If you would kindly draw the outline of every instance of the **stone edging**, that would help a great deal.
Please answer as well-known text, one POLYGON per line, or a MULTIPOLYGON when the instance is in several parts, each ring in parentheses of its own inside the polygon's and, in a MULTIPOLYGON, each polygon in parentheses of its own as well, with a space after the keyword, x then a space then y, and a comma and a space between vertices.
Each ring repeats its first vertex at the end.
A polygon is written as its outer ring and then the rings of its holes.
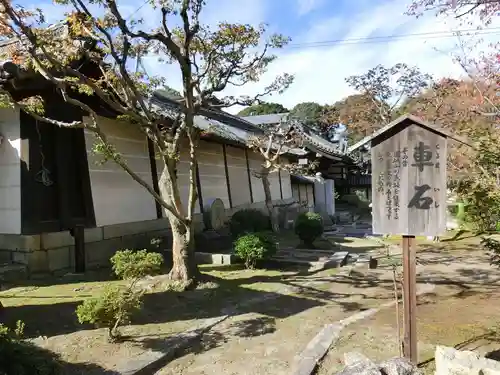
MULTIPOLYGON (((309 342, 304 350, 300 354, 296 356, 292 365, 292 375, 308 375, 312 374, 318 364, 328 351, 338 340, 343 329, 349 325, 372 316, 384 308, 390 307, 396 303, 394 300, 381 305, 378 307, 359 312, 333 324, 325 325, 321 331, 309 342)), ((426 294, 431 292, 435 289, 435 284, 424 284, 417 293, 417 295, 426 294)))

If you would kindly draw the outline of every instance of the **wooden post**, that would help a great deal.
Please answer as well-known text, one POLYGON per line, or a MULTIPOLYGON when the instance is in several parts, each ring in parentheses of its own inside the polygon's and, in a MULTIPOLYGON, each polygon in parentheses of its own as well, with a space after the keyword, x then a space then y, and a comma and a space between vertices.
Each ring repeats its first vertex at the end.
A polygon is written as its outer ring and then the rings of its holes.
POLYGON ((84 233, 84 227, 78 224, 73 230, 74 243, 75 249, 74 253, 75 263, 75 273, 84 273, 86 266, 85 246, 84 233))
POLYGON ((418 363, 417 336, 416 329, 416 311, 417 307, 416 292, 416 265, 415 242, 415 237, 404 235, 402 239, 403 265, 403 293, 404 315, 404 328, 405 326, 403 349, 405 357, 415 364, 418 363))

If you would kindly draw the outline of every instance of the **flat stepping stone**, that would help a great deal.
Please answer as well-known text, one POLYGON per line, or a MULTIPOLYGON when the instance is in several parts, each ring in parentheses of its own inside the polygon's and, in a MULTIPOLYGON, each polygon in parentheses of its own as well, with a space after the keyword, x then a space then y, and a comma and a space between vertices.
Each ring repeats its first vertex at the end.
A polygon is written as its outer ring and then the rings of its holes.
POLYGON ((308 265, 316 269, 324 269, 341 267, 347 264, 347 260, 349 253, 346 251, 339 251, 341 252, 336 252, 327 257, 323 257, 310 259, 305 258, 284 256, 276 255, 272 259, 278 262, 288 264, 293 264, 308 265))
POLYGON ((338 341, 341 332, 344 326, 337 324, 329 324, 324 327, 308 344, 302 352, 294 358, 291 375, 310 375, 314 370, 319 362, 325 355, 328 350, 334 342, 338 341))
POLYGON ((295 250, 281 250, 276 253, 275 256, 295 258, 311 258, 318 259, 324 257, 329 258, 338 252, 338 250, 324 251, 326 250, 306 250, 299 249, 295 250))

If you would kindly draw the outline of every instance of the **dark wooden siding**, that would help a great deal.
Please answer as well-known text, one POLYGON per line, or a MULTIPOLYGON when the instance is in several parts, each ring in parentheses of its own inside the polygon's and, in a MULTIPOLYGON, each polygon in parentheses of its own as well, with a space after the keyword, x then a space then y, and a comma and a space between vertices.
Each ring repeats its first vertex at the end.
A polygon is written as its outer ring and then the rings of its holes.
MULTIPOLYGON (((21 190, 22 234, 30 234, 68 230, 78 225, 89 227, 95 226, 95 221, 88 168, 88 163, 83 129, 66 129, 38 121, 21 111, 20 118, 21 137, 28 147, 28 161, 21 161, 21 190)), ((63 121, 76 121, 81 114, 64 103, 54 102, 46 106, 46 114, 51 117, 63 121)))

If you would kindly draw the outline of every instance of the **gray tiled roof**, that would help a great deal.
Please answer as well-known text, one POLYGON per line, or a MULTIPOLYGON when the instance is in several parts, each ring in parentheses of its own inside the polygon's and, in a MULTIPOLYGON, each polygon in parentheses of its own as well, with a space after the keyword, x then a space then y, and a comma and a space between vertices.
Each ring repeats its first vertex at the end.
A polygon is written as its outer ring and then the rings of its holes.
MULTIPOLYGON (((200 130, 209 132, 225 139, 242 143, 246 143, 250 138, 254 134, 263 132, 259 128, 237 116, 232 115, 224 112, 206 108, 199 111, 200 115, 195 116, 194 125, 200 130)), ((173 117, 179 109, 179 102, 165 95, 160 91, 154 93, 150 101, 156 111, 162 112, 166 117, 173 117)))
MULTIPOLYGON (((342 157, 344 154, 339 148, 337 143, 334 143, 327 140, 319 135, 306 125, 301 124, 296 126, 304 138, 305 147, 315 152, 319 152, 326 156, 342 157)), ((289 113, 282 113, 280 114, 273 114, 250 116, 242 117, 246 120, 256 125, 263 125, 278 124, 283 121, 287 120, 289 113)))
MULTIPOLYGON (((195 116, 194 124, 198 129, 210 132, 224 139, 234 141, 245 145, 252 137, 263 133, 263 130, 241 117, 232 115, 228 113, 207 108, 199 110, 200 115, 195 116)), ((156 92, 151 99, 151 103, 155 107, 157 111, 161 111, 165 116, 175 116, 175 112, 179 110, 179 104, 171 98, 165 96, 160 93, 156 92)), ((306 153, 301 149, 286 149, 285 152, 297 155, 303 155, 306 153)))
POLYGON ((314 150, 314 151, 318 151, 324 154, 328 157, 329 156, 341 157, 345 155, 339 148, 337 143, 334 143, 327 140, 319 135, 307 126, 305 125, 301 125, 300 130, 301 133, 304 138, 305 146, 314 150))
POLYGON ((277 124, 281 122, 281 121, 285 121, 288 117, 289 113, 282 113, 278 114, 268 114, 264 115, 244 116, 240 118, 242 118, 249 122, 256 125, 277 124))

